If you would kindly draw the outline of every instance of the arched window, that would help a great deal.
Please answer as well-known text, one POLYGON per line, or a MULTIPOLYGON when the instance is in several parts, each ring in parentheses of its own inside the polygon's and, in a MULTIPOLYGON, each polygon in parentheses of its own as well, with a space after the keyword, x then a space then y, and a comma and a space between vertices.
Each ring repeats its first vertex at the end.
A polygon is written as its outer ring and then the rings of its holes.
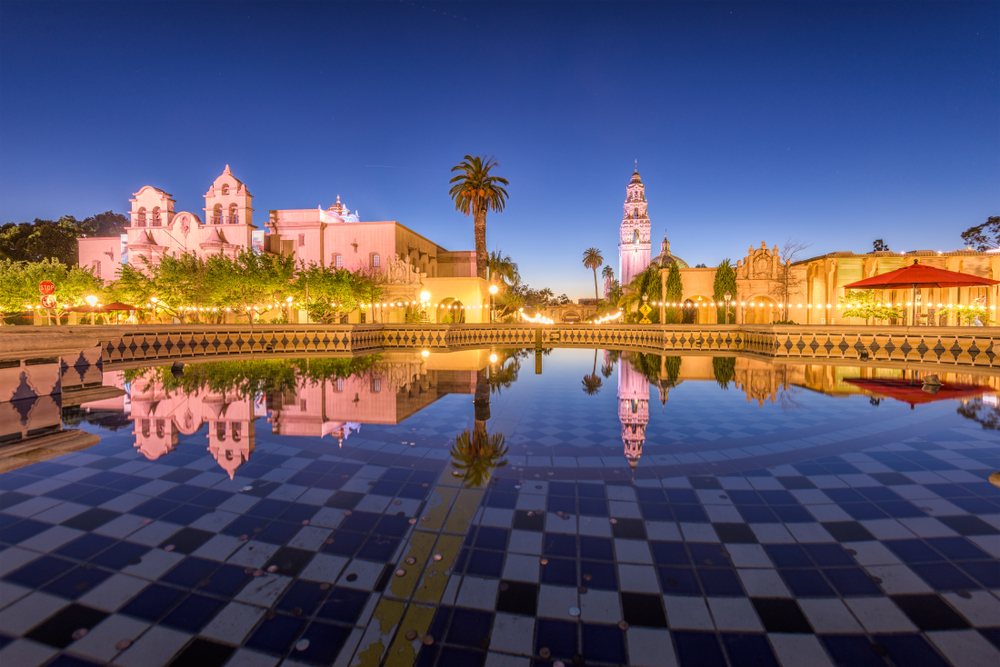
POLYGON ((223 196, 227 196, 229 193, 229 188, 228 184, 223 184, 221 190, 222 197, 223 196))
POLYGON ((241 424, 238 422, 231 422, 231 428, 232 438, 234 442, 239 442, 241 439, 241 424))
POLYGON ((238 224, 238 219, 237 204, 230 204, 229 211, 229 224, 238 224))
POLYGON ((150 421, 147 419, 143 419, 140 424, 143 437, 148 437, 150 434, 150 421))
POLYGON ((160 209, 159 207, 155 207, 152 211, 152 217, 151 226, 160 226, 161 222, 160 209))
POLYGON ((217 439, 221 441, 226 441, 226 431, 225 422, 220 422, 216 423, 217 439))
POLYGON ((101 277, 101 261, 97 260, 93 260, 93 274, 97 277, 101 277))
POLYGON ((156 422, 156 435, 161 439, 165 434, 165 420, 159 419, 156 422))
POLYGON ((140 207, 137 214, 137 226, 142 227, 146 226, 146 210, 144 207, 140 207))
POLYGON ((212 224, 222 224, 222 208, 221 204, 216 204, 213 209, 212 218, 212 224))

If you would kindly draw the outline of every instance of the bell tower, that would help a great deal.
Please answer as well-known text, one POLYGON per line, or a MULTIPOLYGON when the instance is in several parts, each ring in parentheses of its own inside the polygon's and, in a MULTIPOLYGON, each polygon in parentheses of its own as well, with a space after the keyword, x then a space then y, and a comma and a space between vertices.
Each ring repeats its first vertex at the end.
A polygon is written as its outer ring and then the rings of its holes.
POLYGON ((219 231, 224 230, 223 234, 230 244, 248 247, 252 245, 251 232, 255 228, 252 223, 252 198, 245 184, 235 177, 227 164, 224 171, 213 183, 205 195, 205 224, 210 228, 215 228, 219 231))
POLYGON ((619 409, 619 416, 622 428, 622 437, 624 448, 624 455, 630 467, 634 469, 638 464, 645 438, 645 432, 649 418, 649 382, 623 357, 618 363, 619 377, 618 395, 619 409))
POLYGON ((642 181, 636 168, 627 187, 623 218, 620 228, 619 257, 619 273, 621 286, 624 290, 635 276, 647 268, 650 261, 650 221, 647 214, 647 204, 642 181))

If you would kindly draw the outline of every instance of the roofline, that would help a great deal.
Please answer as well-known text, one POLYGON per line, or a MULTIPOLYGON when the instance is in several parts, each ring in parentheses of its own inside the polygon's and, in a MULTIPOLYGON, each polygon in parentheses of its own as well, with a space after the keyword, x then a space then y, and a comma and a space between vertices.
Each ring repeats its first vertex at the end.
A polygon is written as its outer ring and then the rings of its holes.
POLYGON ((792 262, 793 266, 803 265, 815 261, 826 259, 855 258, 910 258, 956 256, 987 256, 991 254, 985 251, 969 250, 943 251, 921 250, 901 252, 884 251, 864 253, 856 253, 849 251, 837 251, 792 262))

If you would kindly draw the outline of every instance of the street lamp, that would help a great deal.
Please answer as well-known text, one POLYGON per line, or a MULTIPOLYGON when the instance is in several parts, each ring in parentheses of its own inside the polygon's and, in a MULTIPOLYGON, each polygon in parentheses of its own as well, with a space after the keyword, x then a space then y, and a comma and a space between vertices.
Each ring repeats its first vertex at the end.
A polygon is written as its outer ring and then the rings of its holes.
POLYGON ((725 305, 725 322, 728 326, 728 311, 730 302, 732 297, 731 293, 727 291, 724 295, 725 305))
POLYGON ((498 293, 498 288, 496 284, 489 286, 490 298, 490 323, 494 322, 494 296, 498 293))
POLYGON ((95 305, 97 302, 97 297, 90 295, 85 298, 85 299, 88 304, 91 308, 92 318, 92 325, 96 325, 95 305))

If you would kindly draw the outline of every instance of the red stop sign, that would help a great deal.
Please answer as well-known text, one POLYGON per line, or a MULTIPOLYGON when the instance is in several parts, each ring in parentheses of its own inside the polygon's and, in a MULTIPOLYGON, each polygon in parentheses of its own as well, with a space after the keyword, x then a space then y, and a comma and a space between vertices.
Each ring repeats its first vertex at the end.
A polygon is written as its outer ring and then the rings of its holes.
POLYGON ((41 294, 45 295, 49 295, 53 294, 55 290, 55 286, 53 282, 47 280, 39 283, 39 290, 41 294))

